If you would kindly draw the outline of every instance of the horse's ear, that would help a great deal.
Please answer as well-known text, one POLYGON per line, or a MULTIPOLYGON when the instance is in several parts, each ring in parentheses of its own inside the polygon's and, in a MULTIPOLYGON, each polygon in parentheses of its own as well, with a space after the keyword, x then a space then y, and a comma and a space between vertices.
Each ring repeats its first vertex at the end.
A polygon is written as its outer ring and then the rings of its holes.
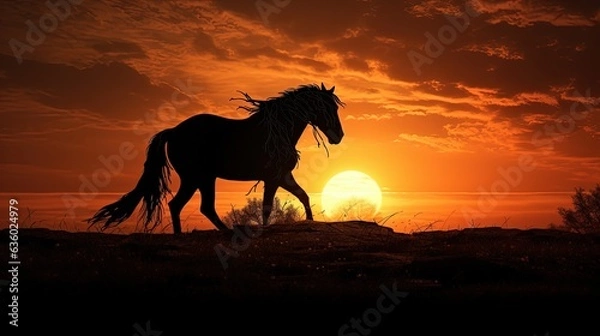
POLYGON ((321 90, 324 90, 325 92, 326 89, 322 81, 321 84, 321 90))
POLYGON ((333 93, 335 88, 335 86, 333 86, 328 90, 326 90, 330 93, 333 93))

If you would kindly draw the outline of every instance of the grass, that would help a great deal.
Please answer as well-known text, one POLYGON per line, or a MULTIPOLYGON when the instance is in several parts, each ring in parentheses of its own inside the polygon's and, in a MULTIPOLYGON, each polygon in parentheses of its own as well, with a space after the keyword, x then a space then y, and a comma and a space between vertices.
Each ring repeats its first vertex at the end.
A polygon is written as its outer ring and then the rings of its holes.
MULTIPOLYGON (((345 209, 334 222, 358 220, 375 223, 380 226, 386 226, 401 232, 411 234, 441 230, 448 230, 448 220, 454 215, 456 211, 452 211, 445 219, 441 219, 430 221, 419 220, 419 216, 423 214, 423 212, 416 213, 407 219, 401 220, 396 225, 396 219, 404 212, 398 211, 382 217, 374 217, 370 220, 366 220, 360 216, 352 217, 351 212, 358 203, 355 203, 345 209)), ((68 215, 65 214, 52 224, 48 224, 48 220, 41 220, 36 218, 37 211, 26 206, 24 216, 20 217, 19 224, 19 228, 35 228, 44 227, 72 232, 101 232, 111 234, 124 234, 128 233, 122 227, 116 226, 104 229, 98 226, 84 229, 77 223, 68 221, 68 215)), ((491 227, 507 228, 510 217, 504 217, 503 222, 493 225, 484 226, 481 222, 478 222, 473 219, 469 220, 464 229, 469 229, 491 227)), ((158 233, 160 234, 171 233, 172 229, 172 222, 169 216, 165 216, 162 222, 148 233, 158 233)), ((182 219, 183 232, 189 233, 195 230, 190 222, 191 213, 182 219)), ((331 218, 326 217, 323 210, 314 216, 324 222, 332 222, 331 218)), ((556 230, 569 231, 564 225, 558 225, 550 223, 547 228, 556 230)), ((297 208, 299 221, 305 218, 305 213, 302 208, 297 208)), ((289 200, 285 200, 282 204, 284 207, 293 206, 289 200)), ((142 228, 136 223, 135 232, 143 232, 142 228)), ((459 230, 464 228, 458 226, 459 230)), ((232 204, 232 211, 235 209, 232 204)), ((257 217, 261 217, 260 213, 257 217)), ((8 225, 8 221, 4 222, 8 225)))

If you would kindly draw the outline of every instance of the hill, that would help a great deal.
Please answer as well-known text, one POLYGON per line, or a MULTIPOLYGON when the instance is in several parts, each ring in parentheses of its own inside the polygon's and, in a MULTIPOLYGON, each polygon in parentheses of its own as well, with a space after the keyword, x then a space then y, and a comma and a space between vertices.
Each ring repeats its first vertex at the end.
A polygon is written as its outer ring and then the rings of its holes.
MULTIPOLYGON (((22 229, 19 233, 19 331, 42 328, 49 333, 99 335, 171 335, 297 334, 302 335, 430 335, 450 334, 505 335, 576 335, 585 328, 600 329, 592 316, 600 297, 600 236, 574 234, 556 230, 487 228, 400 234, 374 223, 360 222, 323 223, 317 222, 300 222, 292 224, 270 226, 257 233, 256 228, 238 227, 234 235, 213 231, 196 231, 179 236, 168 234, 142 234, 120 235, 87 232, 79 233, 41 229, 22 229), (252 239, 242 232, 254 233, 252 239)), ((8 244, 8 231, 2 230, 2 241, 8 244)), ((9 293, 3 287, 2 297, 9 293)))

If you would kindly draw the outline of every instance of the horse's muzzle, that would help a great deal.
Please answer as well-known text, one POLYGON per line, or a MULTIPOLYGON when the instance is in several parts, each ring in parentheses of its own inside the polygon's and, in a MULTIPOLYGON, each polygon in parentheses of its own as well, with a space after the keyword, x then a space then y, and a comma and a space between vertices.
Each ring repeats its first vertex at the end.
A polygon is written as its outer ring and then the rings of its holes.
POLYGON ((325 133, 328 139, 328 142, 333 145, 336 145, 340 143, 344 135, 343 131, 340 131, 338 135, 335 131, 331 130, 327 130, 325 133))

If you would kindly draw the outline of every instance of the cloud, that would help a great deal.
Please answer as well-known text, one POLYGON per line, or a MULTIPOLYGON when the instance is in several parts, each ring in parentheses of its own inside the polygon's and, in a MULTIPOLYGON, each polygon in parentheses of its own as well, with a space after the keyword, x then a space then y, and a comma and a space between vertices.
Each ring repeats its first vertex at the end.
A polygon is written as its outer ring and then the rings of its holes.
MULTIPOLYGON (((50 150, 42 144, 48 142, 60 149, 57 156, 65 159, 70 152, 81 159, 80 167, 85 167, 83 149, 67 140, 85 133, 98 151, 130 138, 135 127, 151 130, 170 126, 191 115, 206 112, 237 118, 246 117, 229 98, 237 95, 236 90, 243 90, 258 98, 266 98, 299 84, 324 82, 332 86, 349 106, 339 113, 350 134, 365 132, 363 121, 378 128, 365 143, 394 141, 426 147, 446 153, 531 152, 531 135, 569 112, 574 102, 579 110, 597 111, 600 93, 599 71, 600 47, 596 40, 600 10, 594 2, 577 0, 569 2, 521 1, 428 1, 397 2, 382 0, 336 2, 294 1, 269 17, 269 26, 265 25, 253 1, 197 1, 171 0, 143 3, 114 0, 83 2, 34 52, 24 54, 25 62, 19 67, 7 43, 0 45, 0 113, 14 126, 2 128, 2 142, 41 152, 50 150), (426 32, 436 36, 441 28, 450 24, 446 16, 461 14, 470 5, 479 15, 469 18, 469 25, 429 64, 423 65, 420 77, 406 55, 411 49, 425 54, 426 32), (171 101, 175 91, 190 103, 173 112, 160 106, 171 101), (189 93, 177 88, 176 80, 190 81, 201 91, 189 93), (143 124, 148 113, 158 121, 152 125, 143 124)), ((598 144, 597 118, 590 116, 577 122, 577 130, 553 150, 558 157, 596 155, 592 147, 598 144)), ((35 20, 48 10, 43 3, 9 2, 5 10, 2 35, 5 42, 14 37, 25 41, 25 20, 35 20)))
POLYGON ((479 12, 490 15, 488 22, 496 24, 503 22, 520 27, 528 27, 538 23, 548 23, 552 25, 561 27, 576 26, 595 26, 594 17, 575 12, 569 12, 567 8, 561 6, 550 4, 545 1, 520 1, 516 0, 500 1, 492 1, 478 0, 473 3, 479 12))
POLYGON ((368 62, 361 58, 353 54, 347 54, 343 59, 343 65, 348 68, 352 70, 366 72, 368 72, 370 69, 368 62))
POLYGON ((137 44, 132 42, 127 41, 111 40, 106 41, 99 41, 91 45, 91 48, 102 54, 104 57, 109 58, 115 60, 122 60, 140 58, 146 58, 147 56, 141 47, 137 44))
POLYGON ((473 99, 469 100, 474 104, 482 107, 487 106, 496 106, 507 107, 537 104, 543 104, 553 106, 558 106, 558 101, 555 96, 541 92, 521 92, 509 97, 503 97, 499 89, 475 87, 470 87, 462 84, 458 84, 457 87, 463 90, 471 95, 473 99))
POLYGON ((433 149, 438 152, 442 153, 463 152, 470 152, 466 147, 466 143, 460 139, 447 137, 442 137, 426 136, 415 134, 400 133, 394 141, 396 143, 408 142, 413 143, 419 145, 424 145, 433 149))
MULTIPOLYGON (((459 5, 448 1, 436 0, 426 0, 428 1, 423 1, 415 5, 411 6, 406 9, 407 12, 417 17, 421 17, 432 18, 437 15, 447 15, 458 16, 465 12, 465 8, 459 5)), ((470 5, 467 1, 464 5, 470 5)))
POLYGON ((224 59, 228 58, 228 52, 224 49, 216 46, 213 38, 209 35, 203 32, 198 32, 196 36, 193 39, 193 44, 196 51, 200 53, 207 53, 211 54, 215 56, 219 59, 224 59))
POLYGON ((524 54, 506 45, 491 44, 485 45, 479 44, 477 45, 472 45, 461 48, 463 50, 482 53, 486 55, 496 57, 507 60, 524 60, 524 54))
POLYGON ((346 118, 348 120, 371 120, 375 121, 388 120, 392 118, 392 116, 389 112, 384 114, 362 114, 357 116, 353 115, 347 115, 346 118))
MULTIPOLYGON (((98 64, 89 67, 79 68, 62 64, 53 64, 31 61, 25 66, 20 67, 12 65, 13 60, 5 55, 0 55, 0 68, 5 72, 6 80, 0 83, 0 88, 14 93, 18 91, 28 92, 26 96, 18 99, 28 99, 21 103, 28 105, 28 101, 36 101, 52 109, 87 111, 91 118, 98 120, 137 120, 143 118, 145 113, 160 106, 166 102, 170 102, 176 89, 172 85, 161 83, 153 83, 149 77, 141 74, 129 66, 122 63, 114 62, 107 64, 98 64)), ((178 92, 177 101, 185 100, 194 103, 190 93, 178 92)))
POLYGON ((523 121, 528 125, 543 125, 550 122, 550 121, 554 121, 555 118, 551 115, 538 113, 533 113, 535 114, 531 114, 523 116, 523 121))

